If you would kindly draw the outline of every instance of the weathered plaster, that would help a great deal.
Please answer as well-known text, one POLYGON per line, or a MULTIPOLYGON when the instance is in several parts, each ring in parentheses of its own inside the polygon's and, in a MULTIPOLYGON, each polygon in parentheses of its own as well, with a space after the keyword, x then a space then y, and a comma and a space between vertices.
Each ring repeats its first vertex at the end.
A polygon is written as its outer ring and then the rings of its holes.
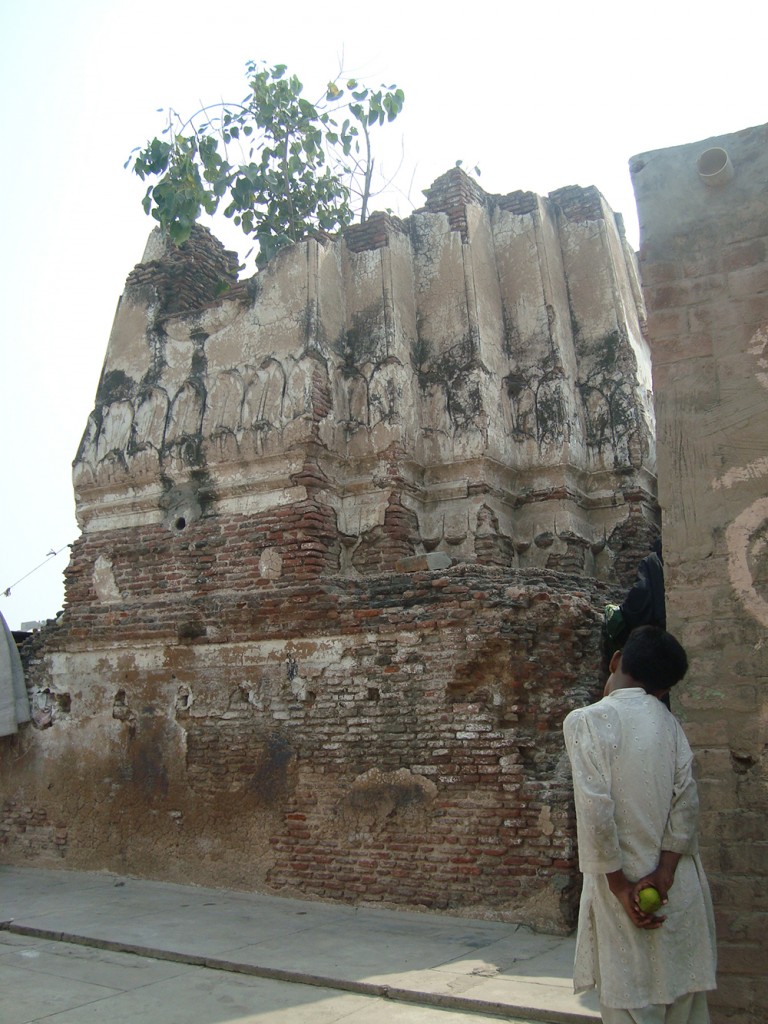
POLYGON ((691 667, 676 704, 695 750, 702 806, 701 848, 714 896, 719 942, 719 988, 709 998, 715 1023, 758 1024, 768 1016, 764 964, 768 908, 765 902, 768 794, 768 653, 764 633, 768 623, 768 500, 765 495, 768 472, 768 379, 765 356, 768 339, 768 125, 634 158, 631 167, 641 222, 641 274, 648 308, 658 429, 659 499, 662 506, 669 623, 688 649, 691 667), (704 153, 715 148, 725 149, 734 168, 733 178, 717 187, 702 181, 696 166, 704 153))
POLYGON ((312 238, 283 251, 250 281, 235 282, 231 256, 201 228, 178 250, 151 239, 144 262, 130 273, 109 340, 102 379, 73 470, 80 535, 68 569, 64 618, 27 650, 28 678, 40 705, 36 723, 3 751, 4 853, 12 859, 339 899, 487 913, 559 931, 572 926, 577 898, 574 820, 560 729, 564 713, 600 692, 600 623, 604 604, 624 590, 657 527, 653 422, 634 264, 615 218, 595 189, 488 196, 457 169, 437 181, 409 222, 379 214, 335 239, 312 238))

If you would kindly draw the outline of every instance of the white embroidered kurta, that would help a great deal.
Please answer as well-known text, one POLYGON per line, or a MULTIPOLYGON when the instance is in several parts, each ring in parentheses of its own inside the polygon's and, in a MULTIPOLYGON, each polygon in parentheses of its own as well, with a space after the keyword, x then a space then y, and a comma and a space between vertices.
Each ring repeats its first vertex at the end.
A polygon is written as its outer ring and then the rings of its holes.
POLYGON ((575 991, 596 987, 602 1004, 616 1008, 637 1008, 653 1004, 669 1004, 686 993, 716 988, 714 922, 709 891, 697 852, 698 796, 692 773, 692 752, 678 720, 657 699, 640 688, 618 689, 594 705, 573 711, 564 721, 564 736, 573 772, 580 868, 584 875, 574 970, 575 991), (656 869, 661 849, 682 854, 666 906, 659 912, 668 918, 660 929, 637 929, 609 888, 605 874, 621 868, 628 879, 635 881, 656 869))

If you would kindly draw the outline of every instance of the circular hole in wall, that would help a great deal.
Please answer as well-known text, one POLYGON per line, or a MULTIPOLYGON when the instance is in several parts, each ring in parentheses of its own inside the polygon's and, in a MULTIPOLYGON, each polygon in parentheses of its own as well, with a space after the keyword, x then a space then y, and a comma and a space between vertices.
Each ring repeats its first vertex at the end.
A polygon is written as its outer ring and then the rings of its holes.
POLYGON ((697 170, 701 179, 708 185, 720 185, 732 179, 734 170, 727 152, 718 146, 706 151, 699 156, 697 163, 697 170))
POLYGON ((178 517, 175 522, 175 526, 177 530, 181 531, 187 526, 185 517, 178 517))

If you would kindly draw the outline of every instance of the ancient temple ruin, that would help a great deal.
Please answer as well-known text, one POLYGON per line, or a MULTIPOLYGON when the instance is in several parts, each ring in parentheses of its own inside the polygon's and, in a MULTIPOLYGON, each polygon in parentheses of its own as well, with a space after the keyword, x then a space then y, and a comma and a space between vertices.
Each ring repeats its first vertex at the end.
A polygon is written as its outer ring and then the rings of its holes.
POLYGON ((29 657, 28 677, 50 726, 18 737, 35 757, 9 759, 4 852, 10 859, 321 897, 489 913, 562 932, 573 923, 577 880, 569 780, 560 733, 562 717, 600 688, 599 624, 604 603, 624 589, 658 527, 649 350, 635 262, 618 219, 595 188, 489 196, 457 168, 433 184, 424 207, 405 221, 381 214, 335 238, 316 236, 285 250, 251 280, 237 281, 236 259, 202 228, 178 250, 154 235, 121 296, 95 404, 73 467, 80 535, 67 568, 66 614, 29 657))
POLYGON ((654 451, 649 358, 634 262, 614 218, 596 189, 564 189, 545 200, 529 193, 489 198, 458 169, 433 185, 426 208, 404 223, 380 214, 336 241, 315 238, 285 252, 249 283, 236 284, 232 259, 202 228, 180 251, 166 252, 153 237, 144 262, 130 275, 119 308, 94 409, 74 467, 78 517, 85 534, 163 523, 177 532, 203 517, 262 514, 286 508, 316 492, 332 521, 303 525, 317 546, 299 552, 266 546, 261 578, 334 573, 353 575, 392 568, 400 556, 440 552, 453 561, 559 569, 605 578, 629 545, 615 535, 653 523, 654 451))

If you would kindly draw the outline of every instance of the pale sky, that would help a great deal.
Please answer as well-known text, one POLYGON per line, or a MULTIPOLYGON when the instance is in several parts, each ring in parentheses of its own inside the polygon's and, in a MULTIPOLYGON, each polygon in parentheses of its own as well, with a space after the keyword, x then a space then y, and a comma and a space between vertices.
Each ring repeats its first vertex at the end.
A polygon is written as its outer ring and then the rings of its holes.
MULTIPOLYGON (((756 0, 711 4, 675 2, 573 2, 436 4, 428 0, 384 3, 233 0, 219 4, 189 0, 5 0, 0 11, 0 85, 3 149, 0 182, 4 207, 0 280, 2 299, 0 411, 3 492, 0 504, 0 610, 10 626, 54 616, 63 604, 63 570, 77 535, 70 467, 90 412, 118 297, 153 225, 139 205, 145 186, 122 167, 132 148, 160 132, 165 122, 156 108, 172 106, 185 115, 216 99, 240 100, 247 92, 243 68, 248 59, 286 64, 305 84, 307 98, 316 99, 339 68, 374 85, 395 83, 405 91, 404 113, 381 137, 380 163, 393 172, 404 151, 398 194, 385 200, 403 217, 422 204, 421 191, 459 159, 481 168, 480 184, 489 192, 533 191, 542 194, 567 185, 595 185, 625 218, 631 244, 638 245, 638 228, 627 163, 637 153, 701 140, 768 122, 765 79, 766 16, 756 0)), ((229 247, 236 236, 217 231, 229 247)))

